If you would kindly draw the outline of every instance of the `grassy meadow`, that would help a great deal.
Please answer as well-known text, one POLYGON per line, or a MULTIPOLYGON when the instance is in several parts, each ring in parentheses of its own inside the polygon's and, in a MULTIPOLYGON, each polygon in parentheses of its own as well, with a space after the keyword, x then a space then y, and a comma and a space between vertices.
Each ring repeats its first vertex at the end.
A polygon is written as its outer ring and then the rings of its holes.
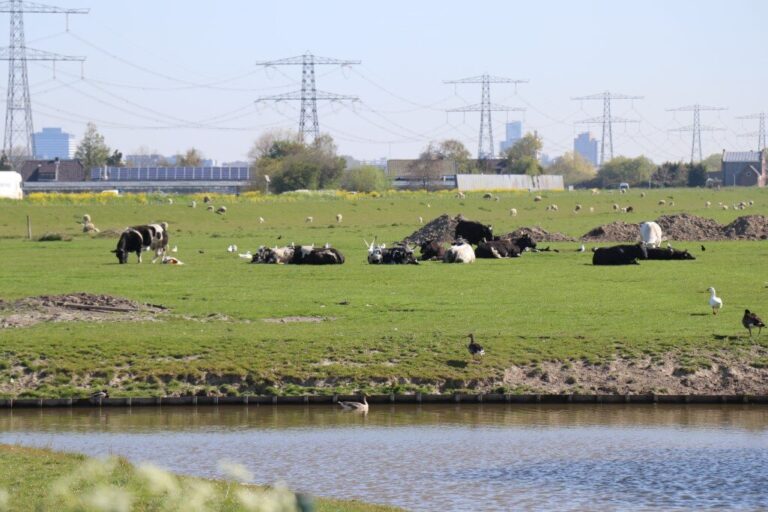
POLYGON ((217 394, 272 393, 448 391, 503 386, 509 392, 527 391, 505 376, 511 366, 532 367, 550 361, 599 364, 616 359, 658 358, 673 353, 687 372, 708 366, 713 356, 725 353, 758 368, 768 366, 768 333, 751 342, 739 322, 746 307, 768 317, 768 241, 708 242, 703 253, 696 242, 675 242, 676 248, 689 248, 698 260, 678 262, 652 261, 628 267, 592 267, 590 252, 576 253, 579 243, 543 243, 561 252, 543 252, 509 260, 480 260, 468 266, 428 262, 418 266, 368 266, 363 240, 398 241, 444 212, 492 224, 497 234, 532 225, 578 237, 597 226, 617 220, 639 222, 683 211, 727 223, 742 215, 768 214, 768 190, 742 189, 683 189, 619 192, 549 192, 537 203, 529 193, 499 192, 497 202, 474 192, 459 200, 453 193, 399 192, 373 196, 346 194, 213 196, 213 205, 228 207, 224 216, 206 210, 201 196, 173 196, 173 205, 162 196, 39 196, 18 202, 0 200, 0 298, 7 302, 30 296, 83 292, 114 295, 168 307, 170 312, 148 322, 54 322, 0 330, 0 396, 80 396, 97 387, 110 387, 113 397, 200 393, 217 394), (113 253, 117 236, 84 236, 78 223, 86 212, 103 232, 135 224, 167 221, 181 266, 142 263, 119 265, 113 253), (225 249, 235 243, 240 251, 289 244, 330 243, 346 254, 346 264, 338 266, 251 265, 225 249), (471 331, 487 350, 483 362, 471 362, 466 351, 466 335, 471 331), (31 219, 34 238, 50 232, 66 235, 72 240, 44 242, 26 240, 26 216, 31 219), (725 306, 716 317, 707 306, 709 286, 715 287, 725 306), (294 317, 325 317, 321 322, 274 323, 264 320, 294 317), (742 212, 716 207, 744 200, 755 204, 742 212), (633 213, 614 212, 612 203, 634 207, 633 213), (558 204, 559 211, 545 211, 548 204, 558 204), (661 198, 675 206, 657 204, 661 198))
MULTIPOLYGON (((64 511, 81 511, 186 510, 226 512, 257 510, 290 511, 296 510, 294 493, 288 491, 241 484, 236 480, 249 480, 246 469, 235 465, 223 468, 234 481, 214 481, 174 475, 150 465, 135 466, 121 458, 93 459, 80 455, 9 445, 0 445, 0 510, 27 511, 51 510, 64 511)), ((392 512, 402 509, 353 501, 319 498, 311 500, 318 512, 392 512)))

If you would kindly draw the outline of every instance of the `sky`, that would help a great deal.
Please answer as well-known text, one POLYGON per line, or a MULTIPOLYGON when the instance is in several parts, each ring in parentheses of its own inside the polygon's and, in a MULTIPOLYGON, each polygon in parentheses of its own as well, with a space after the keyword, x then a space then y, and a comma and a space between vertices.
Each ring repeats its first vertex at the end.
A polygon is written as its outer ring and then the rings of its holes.
MULTIPOLYGON (((458 139, 477 155, 481 113, 446 111, 481 103, 481 84, 448 84, 444 82, 486 74, 529 81, 521 84, 491 84, 491 103, 525 110, 492 112, 493 138, 496 152, 507 121, 522 120, 524 132, 535 131, 543 138, 544 152, 553 157, 572 150, 575 134, 589 130, 600 140, 602 125, 578 122, 603 115, 603 100, 572 100, 606 91, 643 98, 612 101, 612 116, 638 121, 613 123, 614 156, 648 156, 656 162, 691 159, 692 132, 673 130, 693 124, 693 112, 668 110, 697 104, 728 109, 701 112, 701 125, 718 130, 701 132, 704 156, 724 150, 757 150, 757 138, 758 120, 737 118, 768 110, 768 55, 765 36, 768 2, 760 0, 526 1, 288 1, 283 2, 170 0, 96 1, 39 0, 62 8, 90 8, 89 14, 25 14, 26 47, 60 54, 86 57, 85 63, 29 61, 28 68, 34 128, 59 127, 81 139, 88 122, 93 122, 109 146, 126 154, 154 152, 171 156, 193 147, 220 163, 244 159, 259 136, 271 130, 298 130, 300 101, 256 101, 262 97, 301 90, 301 66, 263 66, 256 64, 311 53, 318 57, 360 61, 360 65, 316 65, 317 90, 358 97, 359 101, 318 101, 319 127, 335 139, 340 153, 362 160, 385 158, 415 158, 432 141, 458 139)), ((3 13, 7 40, 9 14, 3 13)))

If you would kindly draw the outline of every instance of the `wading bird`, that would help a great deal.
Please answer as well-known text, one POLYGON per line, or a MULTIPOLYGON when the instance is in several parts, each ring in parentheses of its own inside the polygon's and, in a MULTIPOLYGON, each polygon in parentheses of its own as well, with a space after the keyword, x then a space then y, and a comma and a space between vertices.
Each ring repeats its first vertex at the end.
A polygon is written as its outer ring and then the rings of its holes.
POLYGON ((349 411, 353 411, 367 413, 369 409, 366 396, 363 395, 363 402, 349 401, 339 401, 338 404, 345 410, 349 411))
POLYGON ((718 310, 722 308, 723 304, 722 299, 716 296, 715 288, 711 287, 706 290, 711 293, 710 297, 709 302, 710 307, 712 307, 713 312, 716 316, 718 310))
POLYGON ((748 329, 750 337, 752 339, 752 333, 751 329, 754 327, 758 327, 758 337, 759 337, 761 330, 765 325, 763 321, 754 313, 747 309, 745 309, 744 315, 742 319, 742 323, 744 327, 748 329))

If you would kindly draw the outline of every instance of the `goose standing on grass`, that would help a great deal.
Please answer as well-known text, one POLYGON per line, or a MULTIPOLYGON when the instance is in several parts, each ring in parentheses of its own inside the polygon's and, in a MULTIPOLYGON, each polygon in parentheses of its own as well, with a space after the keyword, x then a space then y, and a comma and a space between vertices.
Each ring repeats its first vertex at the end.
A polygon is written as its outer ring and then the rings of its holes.
POLYGON ((718 310, 722 309, 723 303, 722 299, 716 296, 715 288, 711 287, 706 290, 711 293, 710 299, 709 300, 709 304, 712 309, 714 315, 716 315, 718 310))
POLYGON ((470 338, 470 342, 467 348, 473 359, 477 356, 484 356, 484 349, 480 344, 476 342, 474 338, 474 334, 471 333, 467 336, 470 338))
POLYGON ((754 313, 747 309, 745 309, 744 315, 742 319, 742 323, 744 327, 748 329, 749 333, 750 339, 752 338, 752 333, 751 329, 754 327, 758 327, 758 338, 762 329, 765 325, 763 321, 754 313))
POLYGON ((367 398, 364 394, 362 402, 350 401, 338 401, 338 403, 342 408, 344 410, 349 411, 353 411, 367 413, 369 409, 369 406, 367 402, 367 398))

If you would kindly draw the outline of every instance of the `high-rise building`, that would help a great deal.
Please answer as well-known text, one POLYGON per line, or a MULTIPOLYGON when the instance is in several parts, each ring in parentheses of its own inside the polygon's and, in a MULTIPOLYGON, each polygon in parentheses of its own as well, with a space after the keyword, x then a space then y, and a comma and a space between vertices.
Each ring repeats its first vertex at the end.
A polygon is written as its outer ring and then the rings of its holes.
POLYGON ((74 136, 70 134, 63 132, 61 128, 48 127, 50 128, 44 128, 39 132, 33 133, 33 138, 35 150, 35 159, 44 160, 53 159, 57 157, 62 160, 67 160, 73 158, 75 151, 74 136))
POLYGON ((584 132, 577 135, 577 136, 574 140, 574 152, 577 153, 594 166, 597 167, 598 157, 598 141, 594 138, 590 132, 584 132))
POLYGON ((506 124, 506 138, 499 143, 500 153, 504 153, 516 142, 522 138, 522 121, 514 121, 506 124))

